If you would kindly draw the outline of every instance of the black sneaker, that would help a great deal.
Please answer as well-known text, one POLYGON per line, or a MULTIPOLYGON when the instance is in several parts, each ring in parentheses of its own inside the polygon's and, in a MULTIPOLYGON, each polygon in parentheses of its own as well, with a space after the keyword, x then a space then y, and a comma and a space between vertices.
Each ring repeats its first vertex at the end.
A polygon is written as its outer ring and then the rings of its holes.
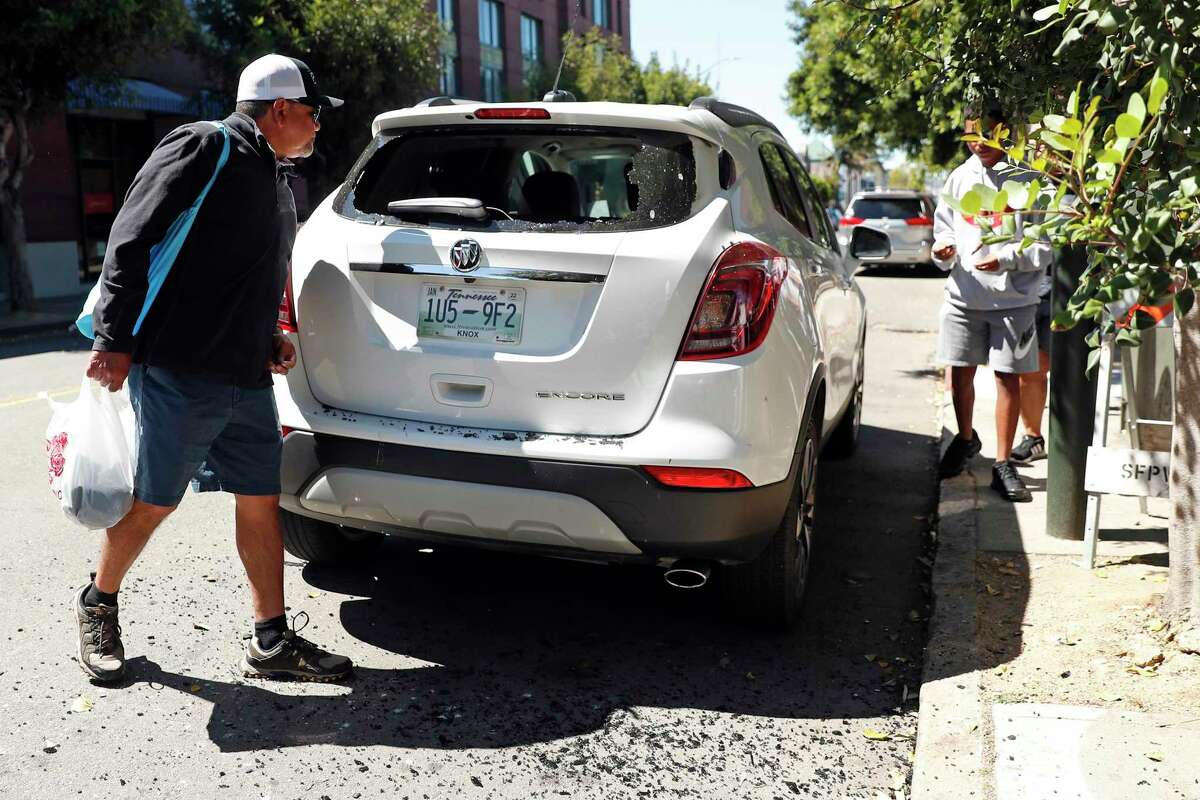
POLYGON ((79 642, 77 659, 84 671, 95 680, 103 682, 119 681, 125 674, 125 659, 118 616, 118 606, 112 605, 84 606, 83 598, 90 585, 83 586, 75 595, 73 604, 78 625, 79 642))
POLYGON ((1040 436, 1025 435, 1021 442, 1012 449, 1009 461, 1026 467, 1034 461, 1048 458, 1044 438, 1040 436))
POLYGON ((992 470, 992 488, 996 489, 1005 499, 1011 502, 1031 502, 1033 497, 1013 465, 1007 461, 999 461, 994 464, 992 470))
POLYGON ((939 478, 949 478, 959 474, 966 468, 967 462, 980 452, 981 444, 978 433, 973 428, 972 439, 968 441, 963 440, 960 435, 956 435, 943 455, 939 467, 939 478))
MULTIPOLYGON (((272 649, 266 650, 259 647, 257 637, 250 636, 241 667, 245 677, 281 680, 292 679, 317 682, 336 682, 351 675, 353 665, 349 658, 329 653, 299 635, 293 617, 293 629, 284 632, 282 640, 272 649)), ((307 625, 308 615, 301 611, 297 617, 303 614, 305 621, 300 630, 307 625)))

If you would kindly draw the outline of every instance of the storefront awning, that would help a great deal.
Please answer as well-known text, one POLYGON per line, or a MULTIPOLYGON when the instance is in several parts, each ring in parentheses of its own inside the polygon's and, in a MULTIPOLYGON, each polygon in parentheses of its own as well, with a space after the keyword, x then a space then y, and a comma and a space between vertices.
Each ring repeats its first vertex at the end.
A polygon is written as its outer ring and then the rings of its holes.
POLYGON ((220 104, 214 102, 207 92, 200 92, 190 97, 145 80, 126 78, 104 87, 78 82, 71 83, 67 103, 68 110, 94 110, 117 109, 201 117, 222 117, 220 104))

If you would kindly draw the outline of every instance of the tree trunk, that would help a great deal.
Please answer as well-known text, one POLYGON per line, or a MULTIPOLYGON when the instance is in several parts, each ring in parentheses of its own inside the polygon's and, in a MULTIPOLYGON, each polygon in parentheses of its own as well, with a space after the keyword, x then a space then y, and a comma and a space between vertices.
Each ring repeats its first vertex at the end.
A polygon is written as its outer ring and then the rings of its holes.
POLYGON ((36 304, 33 294, 32 283, 28 267, 24 216, 19 192, 12 192, 6 187, 0 187, 0 237, 3 241, 9 272, 9 285, 10 303, 12 310, 35 310, 36 304))
POLYGON ((26 167, 33 161, 33 153, 28 126, 29 97, 22 95, 17 103, 5 104, 0 112, 0 233, 7 257, 9 273, 10 305, 13 310, 35 310, 36 306, 26 252, 26 234, 22 203, 22 185, 26 167))
POLYGON ((1197 459, 1200 452, 1200 311, 1194 310, 1182 317, 1176 316, 1174 330, 1176 358, 1175 402, 1170 493, 1172 505, 1169 539, 1170 572, 1168 590, 1168 607, 1171 613, 1191 627, 1193 635, 1200 630, 1200 472, 1197 468, 1197 459))

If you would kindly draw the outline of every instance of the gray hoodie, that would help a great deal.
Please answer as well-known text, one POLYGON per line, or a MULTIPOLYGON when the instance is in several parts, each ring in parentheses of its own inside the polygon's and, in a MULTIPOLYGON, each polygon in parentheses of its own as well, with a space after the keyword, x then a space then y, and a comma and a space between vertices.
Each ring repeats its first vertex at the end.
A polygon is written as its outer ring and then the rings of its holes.
MULTIPOLYGON (((957 254, 948 259, 932 259, 939 268, 950 273, 945 285, 946 301, 956 307, 973 310, 1000 310, 1037 305, 1043 278, 1052 260, 1052 248, 1047 242, 1034 242, 1023 250, 1019 249, 1024 229, 1023 215, 1016 214, 1016 234, 1013 241, 997 245, 982 245, 982 231, 975 220, 955 211, 943 200, 939 200, 934 217, 934 251, 951 244, 955 245, 957 254), (974 265, 994 255, 999 260, 999 270, 993 272, 977 270, 974 265)), ((953 171, 944 185, 942 193, 959 199, 975 185, 980 183, 999 191, 1005 180, 1027 184, 1033 177, 1027 172, 1002 161, 989 170, 973 155, 953 171)), ((995 228, 999 228, 1001 217, 995 217, 995 228)))

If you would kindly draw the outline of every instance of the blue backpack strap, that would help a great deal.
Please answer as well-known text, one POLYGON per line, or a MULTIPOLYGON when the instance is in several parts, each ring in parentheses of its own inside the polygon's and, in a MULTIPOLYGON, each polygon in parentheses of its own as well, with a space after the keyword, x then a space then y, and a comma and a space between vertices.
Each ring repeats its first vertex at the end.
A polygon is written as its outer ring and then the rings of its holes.
POLYGON ((176 218, 163 240, 152 248, 151 261, 148 272, 148 284, 146 296, 140 313, 133 327, 133 334, 137 335, 155 299, 166 279, 189 233, 196 216, 203 202, 229 158, 231 146, 229 133, 223 122, 208 122, 221 132, 223 139, 223 147, 213 174, 193 204, 176 218))
POLYGON ((223 122, 216 121, 211 123, 216 126, 223 136, 223 147, 213 174, 193 205, 197 208, 200 206, 223 168, 228 160, 231 148, 229 133, 223 122))

